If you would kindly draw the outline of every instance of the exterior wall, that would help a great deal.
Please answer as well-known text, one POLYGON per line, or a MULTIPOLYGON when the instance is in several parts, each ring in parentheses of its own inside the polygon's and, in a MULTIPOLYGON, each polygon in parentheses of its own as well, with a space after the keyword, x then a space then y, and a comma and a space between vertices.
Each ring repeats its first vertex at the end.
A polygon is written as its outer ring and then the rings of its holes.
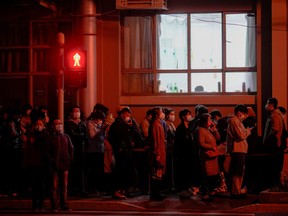
MULTIPOLYGON (((218 108, 225 115, 233 112, 233 107, 237 104, 243 103, 253 107, 257 101, 255 95, 227 96, 192 96, 188 95, 182 96, 178 95, 173 96, 169 95, 153 96, 126 96, 121 94, 121 33, 120 12, 116 12, 112 13, 98 18, 97 25, 97 102, 101 102, 110 108, 111 113, 116 114, 117 107, 121 105, 127 105, 131 107, 133 115, 138 122, 141 122, 145 116, 146 110, 156 105, 174 108, 177 116, 180 109, 187 107, 193 112, 195 105, 200 104, 207 105, 210 111, 214 108, 218 108)), ((172 0, 168 2, 169 12, 191 8, 196 11, 199 10, 203 10, 203 5, 207 9, 208 0, 204 1, 192 1, 183 0, 179 5, 177 1, 172 0)), ((253 9, 251 1, 241 1, 241 5, 238 1, 233 1, 233 3, 225 4, 219 7, 219 11, 229 8, 230 11, 243 10, 251 10, 253 9)), ((109 5, 109 0, 101 5, 105 10, 105 6, 109 5)), ((215 9, 216 5, 212 3, 211 6, 211 10, 215 9)), ((137 11, 132 12, 137 14, 137 11)))
MULTIPOLYGON (((97 91, 98 91, 97 98, 98 96, 97 102, 103 103, 105 105, 110 108, 110 113, 116 113, 116 109, 120 104, 121 84, 120 53, 120 21, 119 16, 115 15, 106 19, 105 16, 102 20, 98 20, 97 43, 98 44, 97 49, 98 56, 97 61, 98 77, 97 86, 98 84, 97 91)), ((93 106, 90 110, 92 111, 93 106)))

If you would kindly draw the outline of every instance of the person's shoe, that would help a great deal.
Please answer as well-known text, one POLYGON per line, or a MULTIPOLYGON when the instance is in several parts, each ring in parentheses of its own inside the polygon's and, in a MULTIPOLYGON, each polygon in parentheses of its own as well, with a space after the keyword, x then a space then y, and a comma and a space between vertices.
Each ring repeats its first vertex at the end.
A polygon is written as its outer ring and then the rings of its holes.
POLYGON ((227 187, 226 186, 222 186, 217 188, 215 188, 211 193, 210 191, 210 195, 215 195, 219 193, 226 193, 227 191, 227 187))
POLYGON ((200 191, 199 187, 191 187, 189 190, 191 194, 191 195, 196 196, 200 191))
POLYGON ((124 195, 124 194, 119 191, 115 191, 115 193, 113 195, 114 198, 123 200, 128 198, 124 195))
POLYGON ((162 201, 166 198, 160 194, 151 194, 150 197, 150 201, 162 201))
POLYGON ((245 187, 241 188, 241 194, 247 194, 248 189, 247 189, 246 185, 245 187))

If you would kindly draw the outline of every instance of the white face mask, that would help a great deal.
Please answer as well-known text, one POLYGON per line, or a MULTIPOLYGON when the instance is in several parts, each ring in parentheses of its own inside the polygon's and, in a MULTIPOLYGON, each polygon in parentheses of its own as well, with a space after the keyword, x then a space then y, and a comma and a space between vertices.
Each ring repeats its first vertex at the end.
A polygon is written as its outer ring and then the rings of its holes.
POLYGON ((175 115, 170 115, 168 119, 170 120, 168 121, 174 122, 175 120, 175 115))
POLYGON ((124 118, 124 121, 127 123, 131 121, 131 117, 128 116, 124 118))
POLYGON ((79 119, 80 117, 80 112, 73 112, 73 119, 79 119))
POLYGON ((243 121, 245 119, 245 115, 243 114, 242 113, 239 117, 240 121, 243 121))
POLYGON ((44 130, 44 126, 37 126, 39 125, 35 126, 35 130, 40 132, 44 130))
POLYGON ((189 116, 186 116, 186 121, 188 121, 189 122, 193 120, 191 119, 193 119, 191 115, 187 115, 189 116))
POLYGON ((165 119, 165 114, 163 113, 161 113, 159 117, 161 120, 165 119))
POLYGON ((97 122, 96 120, 97 127, 100 128, 102 127, 103 121, 99 120, 97 122))
POLYGON ((61 133, 63 132, 63 125, 61 124, 59 124, 55 126, 55 131, 61 133))

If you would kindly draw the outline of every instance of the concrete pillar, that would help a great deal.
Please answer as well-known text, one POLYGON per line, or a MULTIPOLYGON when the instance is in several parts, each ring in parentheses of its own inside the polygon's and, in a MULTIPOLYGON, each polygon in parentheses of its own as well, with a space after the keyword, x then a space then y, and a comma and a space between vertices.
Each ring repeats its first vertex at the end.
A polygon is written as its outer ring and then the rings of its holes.
POLYGON ((87 88, 79 90, 77 97, 77 102, 87 117, 90 114, 97 100, 97 66, 96 68, 97 63, 96 44, 96 5, 95 1, 89 0, 81 0, 79 3, 79 10, 77 16, 75 35, 77 35, 79 39, 82 43, 83 49, 87 50, 87 88))
MULTIPOLYGON (((287 67, 288 57, 287 28, 288 24, 287 17, 288 12, 287 11, 288 4, 287 0, 272 0, 271 2, 272 6, 271 11, 272 9, 272 68, 272 96, 277 98, 280 106, 287 108, 287 94, 288 90, 287 79, 287 72, 288 74, 287 67)), ((285 157, 283 169, 283 175, 287 177, 288 169, 288 155, 285 153, 285 157)), ((285 121, 287 126, 287 114, 285 121)))
POLYGON ((287 107, 287 90, 288 92, 287 83, 287 63, 288 59, 287 50, 287 0, 273 0, 271 2, 272 6, 271 10, 272 10, 272 65, 272 96, 277 98, 280 106, 287 107))

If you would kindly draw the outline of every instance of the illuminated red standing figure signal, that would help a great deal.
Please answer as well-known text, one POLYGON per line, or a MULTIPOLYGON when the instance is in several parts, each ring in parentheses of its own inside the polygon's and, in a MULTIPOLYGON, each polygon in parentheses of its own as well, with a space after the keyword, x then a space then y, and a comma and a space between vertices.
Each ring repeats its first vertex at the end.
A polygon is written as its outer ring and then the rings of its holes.
POLYGON ((73 66, 79 66, 80 68, 80 62, 81 56, 77 53, 73 56, 74 64, 73 66))

